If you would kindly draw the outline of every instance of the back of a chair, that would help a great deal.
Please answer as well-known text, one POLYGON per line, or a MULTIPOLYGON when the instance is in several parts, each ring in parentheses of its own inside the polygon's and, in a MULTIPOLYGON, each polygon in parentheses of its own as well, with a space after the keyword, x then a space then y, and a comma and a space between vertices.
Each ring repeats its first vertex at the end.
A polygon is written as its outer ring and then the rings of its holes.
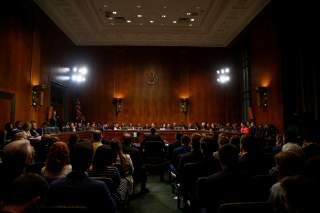
POLYGON ((98 180, 103 182, 107 185, 110 190, 115 190, 115 187, 112 179, 110 178, 99 176, 97 177, 90 177, 94 179, 94 180, 98 180))
POLYGON ((252 180, 250 185, 252 198, 251 196, 252 201, 265 201, 268 199, 270 192, 270 187, 271 189, 272 185, 276 183, 276 177, 275 177, 271 175, 257 175, 252 177, 252 180))
POLYGON ((240 202, 238 203, 225 203, 220 205, 218 211, 218 213, 237 213, 241 212, 246 213, 271 213, 275 212, 273 211, 271 203, 265 202, 240 202))
POLYGON ((165 158, 165 149, 164 142, 162 141, 146 141, 142 147, 143 157, 146 163, 158 163, 162 162, 165 158))

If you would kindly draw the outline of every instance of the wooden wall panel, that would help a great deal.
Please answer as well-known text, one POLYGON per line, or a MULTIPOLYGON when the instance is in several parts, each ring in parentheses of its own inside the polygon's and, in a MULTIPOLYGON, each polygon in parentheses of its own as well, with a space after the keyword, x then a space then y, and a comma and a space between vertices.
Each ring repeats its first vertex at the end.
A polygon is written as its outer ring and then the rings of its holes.
POLYGON ((276 125, 276 127, 282 130, 284 126, 283 105, 282 74, 281 76, 281 60, 279 39, 279 35, 276 31, 276 27, 272 21, 271 7, 269 6, 259 17, 259 19, 253 27, 250 37, 250 41, 251 50, 250 48, 251 70, 252 106, 256 119, 257 123, 271 123, 276 125), (257 95, 256 88, 261 86, 268 87, 269 91, 268 97, 269 101, 269 106, 266 110, 262 107, 258 107, 257 100, 257 95))
POLYGON ((207 121, 210 122, 240 121, 240 99, 238 93, 240 86, 238 75, 238 67, 234 65, 230 50, 221 48, 194 48, 172 47, 105 47, 103 48, 86 48, 77 50, 80 55, 85 51, 94 66, 90 68, 90 76, 87 82, 75 89, 80 95, 84 113, 89 121, 146 123, 158 123, 171 122, 182 123, 207 121), (230 66, 234 75, 230 85, 218 85, 216 81, 216 70, 226 65, 230 66), (116 116, 112 102, 113 97, 123 97, 123 111, 116 116), (187 97, 191 100, 188 114, 180 112, 179 98, 187 97), (150 73, 156 73, 157 82, 153 85, 148 85, 146 81, 150 73))
MULTIPOLYGON (((32 51, 33 39, 30 18, 23 19, 23 15, 28 15, 26 11, 20 11, 18 7, 15 9, 16 14, 11 14, 3 13, 4 17, 1 19, 0 26, 1 26, 0 33, 0 91, 12 93, 16 95, 16 113, 15 120, 30 120, 32 111, 31 102, 31 71, 32 51)), ((11 114, 5 107, 1 109, 0 108, 1 114, 11 114)), ((0 127, 4 127, 3 118, 1 121, 0 127)))

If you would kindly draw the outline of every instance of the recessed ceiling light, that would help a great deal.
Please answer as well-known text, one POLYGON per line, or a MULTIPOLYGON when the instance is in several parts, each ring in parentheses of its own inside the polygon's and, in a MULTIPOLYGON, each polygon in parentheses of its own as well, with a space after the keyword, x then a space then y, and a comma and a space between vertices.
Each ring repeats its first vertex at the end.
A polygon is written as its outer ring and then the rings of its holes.
POLYGON ((105 8, 109 6, 108 5, 104 5, 105 8))
POLYGON ((191 14, 191 12, 187 12, 186 15, 190 16, 191 14))
POLYGON ((108 17, 108 20, 113 20, 113 17, 108 17))
POLYGON ((174 24, 176 24, 178 22, 175 20, 171 22, 174 24))
POLYGON ((191 26, 190 27, 194 25, 190 24, 187 26, 191 26))
POLYGON ((163 9, 166 9, 167 7, 168 6, 163 6, 163 9))
POLYGON ((140 26, 144 25, 142 24, 144 23, 139 23, 140 26))
POLYGON ((168 16, 164 14, 160 16, 163 18, 166 18, 168 16))
POLYGON ((139 10, 142 6, 140 5, 136 5, 136 6, 139 10))
POLYGON ((190 21, 193 22, 196 20, 193 18, 191 18, 190 21))
POLYGON ((116 15, 117 13, 117 11, 112 11, 112 14, 116 15))
POLYGON ((130 23, 131 23, 131 20, 128 20, 125 22, 130 23))
POLYGON ((140 14, 138 14, 137 17, 139 18, 144 17, 140 14))
POLYGON ((153 23, 154 23, 154 20, 151 20, 148 22, 153 23))

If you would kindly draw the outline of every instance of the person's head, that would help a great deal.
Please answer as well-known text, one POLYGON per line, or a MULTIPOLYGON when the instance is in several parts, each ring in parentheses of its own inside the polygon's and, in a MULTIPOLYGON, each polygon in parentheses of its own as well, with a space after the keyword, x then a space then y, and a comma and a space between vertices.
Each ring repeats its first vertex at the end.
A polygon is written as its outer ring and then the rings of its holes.
POLYGON ((219 148, 217 141, 212 137, 210 136, 205 136, 207 137, 203 137, 200 142, 202 153, 206 156, 212 156, 213 154, 213 152, 217 151, 219 148))
POLYGON ((156 129, 155 128, 151 128, 150 131, 153 136, 156 132, 156 129))
POLYGON ((61 171, 65 165, 69 164, 70 160, 69 148, 68 148, 67 144, 61 141, 53 143, 50 147, 49 152, 47 156, 46 163, 47 170, 54 173, 57 173, 61 171))
POLYGON ((182 138, 183 134, 179 132, 177 132, 176 135, 176 143, 181 144, 182 140, 182 138))
POLYGON ((83 141, 74 145, 70 156, 72 167, 73 170, 82 171, 86 171, 90 166, 92 161, 93 153, 92 145, 87 141, 83 141))
POLYGON ((224 144, 219 150, 219 160, 222 166, 222 167, 227 168, 232 168, 237 166, 239 159, 239 153, 237 147, 231 144, 224 144))
POLYGON ((127 145, 131 145, 133 141, 133 138, 131 134, 129 133, 124 133, 123 138, 123 144, 129 146, 127 145))
POLYGON ((200 150, 200 145, 201 135, 197 133, 196 133, 194 134, 193 134, 191 139, 192 143, 192 148, 195 152, 196 151, 200 150))
POLYGON ((300 145, 293 143, 287 143, 283 145, 281 151, 286 152, 293 152, 302 157, 304 157, 304 153, 302 147, 300 145))
POLYGON ((191 141, 190 137, 186 135, 183 135, 181 139, 182 144, 185 146, 189 146, 189 145, 191 141))
POLYGON ((37 125, 36 121, 33 120, 29 123, 31 123, 31 128, 33 129, 37 129, 37 125))
POLYGON ((14 125, 15 128, 22 130, 23 123, 21 122, 23 121, 16 121, 14 125))
POLYGON ((94 142, 99 141, 101 141, 102 137, 102 132, 99 130, 97 130, 93 132, 93 140, 94 142))
POLYGON ((9 122, 5 124, 4 129, 4 130, 9 131, 11 131, 13 128, 13 124, 10 122, 9 122))
POLYGON ((35 152, 34 149, 28 140, 17 140, 10 143, 5 146, 3 150, 3 157, 2 159, 4 163, 12 167, 13 168, 19 168, 21 169, 28 165, 32 164, 35 152))
POLYGON ((23 130, 27 132, 30 131, 32 126, 30 122, 25 122, 22 127, 23 130))
POLYGON ((93 161, 93 168, 96 169, 104 169, 107 167, 105 166, 111 165, 113 161, 112 150, 110 146, 104 144, 104 145, 98 147, 95 153, 93 161))
POLYGON ((122 145, 120 141, 116 139, 112 139, 111 144, 110 142, 111 149, 112 149, 114 153, 121 154, 123 154, 122 145))
POLYGON ((289 176, 281 179, 280 184, 284 192, 284 205, 288 213, 295 213, 299 212, 304 213, 315 213, 320 211, 320 207, 318 201, 318 197, 315 195, 319 192, 319 188, 320 184, 317 181, 306 178, 303 176, 298 175, 294 176, 289 176))
POLYGON ((275 155, 275 157, 276 167, 278 172, 277 177, 279 179, 283 178, 283 177, 296 175, 301 174, 304 164, 303 158, 295 153, 290 151, 286 152, 285 152, 282 151, 275 155))
POLYGON ((48 184, 44 178, 37 174, 31 173, 27 173, 21 175, 15 179, 9 186, 8 192, 6 194, 3 199, 2 211, 13 212, 19 212, 23 213, 28 212, 32 209, 36 208, 38 204, 40 204, 44 199, 48 190, 48 184))

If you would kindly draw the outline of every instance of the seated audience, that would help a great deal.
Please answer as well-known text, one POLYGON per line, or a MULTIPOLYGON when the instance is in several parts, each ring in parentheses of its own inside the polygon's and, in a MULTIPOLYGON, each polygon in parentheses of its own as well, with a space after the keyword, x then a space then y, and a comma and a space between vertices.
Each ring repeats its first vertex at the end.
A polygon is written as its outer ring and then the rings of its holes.
POLYGON ((203 157, 202 153, 201 152, 200 145, 201 135, 196 133, 192 135, 191 142, 192 148, 191 152, 186 153, 181 155, 178 165, 177 169, 178 175, 182 170, 183 168, 186 163, 190 163, 200 161, 203 157))
POLYGON ((275 156, 276 167, 272 169, 273 175, 277 177, 278 182, 274 184, 271 188, 271 190, 269 200, 273 203, 275 211, 280 212, 281 212, 285 211, 285 207, 283 201, 285 197, 284 198, 284 193, 283 188, 282 188, 280 183, 282 178, 290 176, 293 176, 302 174, 304 164, 303 157, 299 155, 294 152, 289 151, 285 152, 282 151, 276 155, 275 156))
POLYGON ((139 150, 133 146, 133 140, 132 136, 128 133, 125 133, 123 139, 123 151, 125 154, 129 154, 132 160, 133 165, 134 169, 132 177, 133 175, 134 184, 139 183, 140 183, 140 192, 141 194, 149 192, 149 190, 146 186, 147 179, 147 175, 146 168, 139 150))
POLYGON ((105 183, 101 181, 95 180, 89 177, 86 172, 89 168, 91 164, 92 160, 92 148, 91 144, 87 142, 82 142, 84 143, 75 144, 71 155, 72 172, 69 173, 66 177, 57 179, 50 184, 47 199, 47 205, 84 206, 88 208, 90 212, 117 212, 116 206, 114 201, 111 195, 108 187, 105 183))
POLYGON ((102 139, 102 132, 99 130, 97 130, 93 132, 93 139, 92 143, 93 151, 93 156, 95 156, 96 149, 101 146, 103 145, 101 141, 102 139))
POLYGON ((134 169, 133 164, 131 158, 129 154, 124 154, 123 151, 121 142, 117 140, 113 139, 111 142, 112 155, 113 159, 113 164, 118 168, 120 172, 120 176, 128 181, 128 191, 130 196, 133 192, 133 183, 134 185, 133 177, 133 173, 134 169))
POLYGON ((118 168, 114 166, 113 167, 112 158, 112 149, 107 145, 102 145, 97 148, 96 153, 93 159, 92 168, 92 169, 88 171, 89 176, 92 177, 103 177, 110 178, 112 181, 112 186, 110 189, 112 195, 115 201, 120 202, 121 200, 125 200, 127 193, 127 180, 123 178, 120 178, 120 174, 118 168))

